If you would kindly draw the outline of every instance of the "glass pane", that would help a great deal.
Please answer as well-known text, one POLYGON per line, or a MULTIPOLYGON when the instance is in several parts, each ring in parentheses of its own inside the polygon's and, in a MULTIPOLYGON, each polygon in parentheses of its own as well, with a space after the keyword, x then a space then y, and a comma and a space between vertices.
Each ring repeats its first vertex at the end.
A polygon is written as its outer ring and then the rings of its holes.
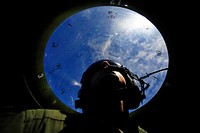
MULTIPOLYGON (((77 94, 81 86, 80 82, 83 72, 93 63, 101 59, 110 59, 115 61, 128 68, 132 72, 140 77, 146 76, 146 74, 168 67, 169 60, 167 48, 164 39, 159 31, 147 18, 136 12, 127 8, 115 6, 97 6, 80 11, 67 18, 61 23, 56 28, 52 33, 46 45, 44 56, 44 69, 47 81, 54 94, 67 106, 81 113, 81 110, 75 108, 74 101, 78 99, 77 94)), ((161 71, 151 75, 144 79, 143 80, 151 86, 146 90, 146 98, 139 107, 140 108, 151 100, 157 93, 161 87, 166 77, 167 71, 161 71)))

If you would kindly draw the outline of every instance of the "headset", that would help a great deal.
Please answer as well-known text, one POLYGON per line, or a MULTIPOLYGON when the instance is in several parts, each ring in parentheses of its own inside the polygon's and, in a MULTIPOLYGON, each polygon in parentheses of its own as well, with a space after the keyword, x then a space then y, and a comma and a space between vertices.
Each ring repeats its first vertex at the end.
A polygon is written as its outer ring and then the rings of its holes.
POLYGON ((149 87, 149 84, 145 83, 142 79, 138 78, 138 76, 134 74, 127 68, 117 62, 116 62, 112 60, 101 60, 97 61, 88 67, 88 69, 83 73, 81 81, 80 81, 82 85, 80 91, 79 89, 78 95, 79 99, 77 100, 75 100, 75 108, 82 108, 84 104, 87 104, 94 100, 95 98, 94 94, 95 90, 95 85, 91 83, 94 79, 94 75, 97 74, 98 71, 102 77, 107 74, 111 73, 114 71, 116 71, 120 73, 124 78, 126 82, 126 84, 124 87, 120 87, 116 89, 119 93, 119 94, 123 95, 123 99, 125 102, 128 109, 134 109, 138 107, 139 107, 140 103, 146 98, 144 91, 149 87), (110 65, 108 65, 102 69, 102 63, 104 62, 106 62, 110 65), (141 90, 136 84, 136 79, 141 85, 141 90))

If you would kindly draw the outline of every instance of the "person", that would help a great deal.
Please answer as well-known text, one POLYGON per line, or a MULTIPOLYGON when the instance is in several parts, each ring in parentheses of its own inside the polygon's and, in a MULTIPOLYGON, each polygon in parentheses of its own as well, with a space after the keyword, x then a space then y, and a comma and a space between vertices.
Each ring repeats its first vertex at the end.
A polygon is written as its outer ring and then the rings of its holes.
POLYGON ((129 115, 129 109, 135 109, 139 107, 141 101, 145 98, 144 93, 141 92, 139 88, 136 84, 134 79, 130 76, 131 72, 127 68, 123 66, 118 63, 111 60, 99 60, 88 67, 88 69, 83 73, 81 81, 82 86, 78 93, 79 99, 75 101, 76 108, 82 109, 82 112, 76 119, 72 117, 73 121, 68 119, 66 122, 66 127, 59 133, 84 133, 88 132, 101 133, 138 133, 143 131, 139 131, 137 123, 130 120, 129 115))
POLYGON ((88 69, 83 73, 81 81, 81 87, 78 93, 78 98, 75 102, 76 108, 82 109, 82 113, 78 113, 72 114, 68 112, 62 110, 56 109, 45 109, 41 108, 37 109, 27 109, 22 111, 16 112, 8 112, 0 114, 0 132, 3 133, 65 133, 86 133, 90 132, 97 133, 147 133, 145 130, 138 126, 137 122, 130 119, 129 114, 129 109, 135 109, 139 107, 141 101, 145 98, 144 93, 142 93, 132 77, 131 72, 127 68, 123 66, 118 63, 111 60, 99 60, 88 67, 88 69))

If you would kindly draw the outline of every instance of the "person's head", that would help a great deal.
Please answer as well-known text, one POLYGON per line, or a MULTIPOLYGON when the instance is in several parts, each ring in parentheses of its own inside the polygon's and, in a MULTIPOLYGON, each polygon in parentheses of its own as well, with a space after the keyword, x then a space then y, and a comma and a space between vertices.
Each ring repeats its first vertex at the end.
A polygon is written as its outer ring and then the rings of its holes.
POLYGON ((118 115, 123 114, 127 114, 128 110, 137 108, 142 100, 143 100, 143 97, 138 86, 135 83, 134 79, 131 78, 129 70, 118 63, 111 60, 101 60, 94 63, 83 73, 81 81, 82 86, 81 87, 78 94, 79 100, 76 100, 76 108, 81 108, 83 112, 83 113, 90 114, 97 114, 101 117, 103 116, 105 117, 109 117, 118 115))

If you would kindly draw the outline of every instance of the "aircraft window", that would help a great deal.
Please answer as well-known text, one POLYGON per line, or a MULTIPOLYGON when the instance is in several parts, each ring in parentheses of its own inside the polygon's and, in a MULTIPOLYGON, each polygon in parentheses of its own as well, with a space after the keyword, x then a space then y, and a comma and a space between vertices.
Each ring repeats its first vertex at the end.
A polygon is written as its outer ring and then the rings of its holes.
POLYGON ((81 112, 81 110, 75 108, 74 102, 77 98, 77 93, 81 86, 80 82, 82 74, 88 67, 90 65, 96 61, 103 59, 110 59, 120 63, 139 77, 142 77, 145 82, 151 86, 145 91, 147 97, 139 107, 140 108, 150 101, 159 91, 165 80, 167 73, 167 69, 169 62, 168 50, 164 39, 160 32, 155 25, 144 16, 139 13, 132 10, 127 7, 115 6, 109 5, 111 6, 97 6, 84 9, 79 11, 75 11, 73 14, 69 15, 69 13, 63 13, 56 22, 52 23, 50 26, 46 41, 43 41, 44 49, 42 52, 43 56, 41 60, 37 60, 39 64, 43 64, 41 70, 44 70, 38 72, 37 78, 43 82, 46 81, 44 85, 39 85, 34 88, 46 87, 46 90, 41 92, 46 96, 43 96, 47 99, 50 95, 59 100, 51 100, 53 104, 57 104, 59 101, 76 112, 81 112), (49 93, 50 89, 54 94, 49 93))

